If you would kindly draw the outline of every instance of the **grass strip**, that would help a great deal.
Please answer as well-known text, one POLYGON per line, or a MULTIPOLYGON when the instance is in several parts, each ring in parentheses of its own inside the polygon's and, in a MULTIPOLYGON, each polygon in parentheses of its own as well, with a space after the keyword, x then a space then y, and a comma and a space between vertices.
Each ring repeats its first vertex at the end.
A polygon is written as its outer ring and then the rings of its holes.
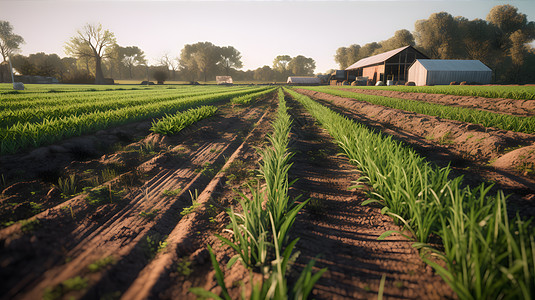
POLYGON ((368 95, 326 87, 303 87, 306 89, 326 93, 337 96, 349 98, 374 104, 421 114, 476 124, 479 124, 485 127, 491 127, 518 132, 531 133, 535 133, 535 117, 525 117, 496 113, 474 109, 448 106, 414 100, 400 99, 381 96, 368 95))
POLYGON ((491 187, 483 184, 475 188, 464 187, 461 177, 449 179, 450 167, 439 168, 427 162, 412 149, 381 133, 370 130, 364 126, 342 116, 307 97, 292 91, 287 91, 307 109, 336 140, 345 154, 364 174, 354 186, 358 187, 365 183, 372 187, 370 198, 362 204, 377 203, 382 206, 382 213, 390 216, 399 224, 403 225, 403 231, 387 231, 378 239, 383 239, 393 233, 399 233, 417 241, 413 246, 421 249, 424 261, 431 265, 458 295, 460 299, 533 299, 535 295, 535 235, 529 221, 522 220, 518 215, 512 220, 508 218, 505 195, 501 191, 493 196, 488 195, 491 187), (439 236, 445 251, 435 249, 426 243, 432 234, 439 236), (437 256, 447 264, 445 268, 432 260, 429 255, 437 256))

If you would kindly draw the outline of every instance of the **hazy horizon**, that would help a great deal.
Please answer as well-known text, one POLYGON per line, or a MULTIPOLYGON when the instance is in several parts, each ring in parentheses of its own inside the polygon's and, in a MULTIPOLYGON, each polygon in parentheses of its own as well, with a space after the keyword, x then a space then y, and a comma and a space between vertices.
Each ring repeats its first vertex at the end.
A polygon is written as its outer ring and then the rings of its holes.
POLYGON ((122 46, 137 46, 144 51, 149 63, 154 65, 165 52, 174 57, 179 56, 184 45, 204 41, 208 41, 220 46, 233 46, 242 53, 243 70, 252 70, 265 65, 272 66, 273 59, 278 55, 287 54, 291 56, 302 55, 313 58, 316 62, 315 74, 339 67, 333 59, 337 48, 354 44, 363 45, 370 42, 378 42, 392 37, 395 31, 402 29, 413 31, 415 22, 420 19, 427 19, 432 13, 445 11, 455 16, 462 16, 471 20, 477 18, 484 19, 492 7, 503 4, 510 4, 517 7, 520 13, 526 14, 531 22, 535 19, 535 1, 330 1, 146 1, 48 0, 18 1, 0 0, 0 19, 10 22, 14 29, 14 33, 22 36, 26 43, 21 46, 21 53, 25 55, 40 52, 55 53, 64 58, 63 46, 85 23, 98 23, 115 34, 118 44, 122 46))

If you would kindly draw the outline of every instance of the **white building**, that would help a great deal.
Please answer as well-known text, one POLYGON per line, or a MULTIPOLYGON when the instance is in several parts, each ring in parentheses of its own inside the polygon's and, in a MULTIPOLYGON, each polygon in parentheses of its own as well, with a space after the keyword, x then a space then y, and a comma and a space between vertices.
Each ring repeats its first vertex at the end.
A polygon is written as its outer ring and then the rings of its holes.
POLYGON ((447 85, 454 81, 459 82, 475 82, 479 84, 489 84, 492 77, 492 70, 478 60, 450 60, 428 59, 418 59, 409 67, 408 74, 408 81, 414 82, 417 86, 432 85, 447 85))

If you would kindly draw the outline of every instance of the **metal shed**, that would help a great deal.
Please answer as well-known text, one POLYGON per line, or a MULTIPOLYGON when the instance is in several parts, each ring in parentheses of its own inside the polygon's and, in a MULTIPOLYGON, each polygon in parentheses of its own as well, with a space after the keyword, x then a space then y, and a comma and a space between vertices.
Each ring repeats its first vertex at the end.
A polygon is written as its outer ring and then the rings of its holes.
POLYGON ((320 79, 317 77, 299 77, 291 76, 293 77, 288 77, 287 82, 287 84, 300 85, 320 85, 321 83, 320 79))
POLYGON ((378 81, 392 80, 401 83, 405 82, 407 79, 408 67, 417 59, 428 58, 427 56, 410 45, 372 56, 360 60, 345 69, 347 71, 347 77, 368 77, 374 83, 378 81))
POLYGON ((452 82, 460 82, 464 81, 469 82, 475 82, 481 84, 486 84, 490 83, 492 76, 492 70, 478 60, 450 60, 428 59, 418 59, 409 67, 408 80, 414 82, 417 86, 430 85, 446 85, 452 82))

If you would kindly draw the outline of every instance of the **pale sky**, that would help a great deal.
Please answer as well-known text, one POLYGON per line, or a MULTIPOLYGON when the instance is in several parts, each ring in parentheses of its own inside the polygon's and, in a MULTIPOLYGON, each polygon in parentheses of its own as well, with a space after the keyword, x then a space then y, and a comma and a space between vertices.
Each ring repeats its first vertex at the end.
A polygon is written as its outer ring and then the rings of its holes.
POLYGON ((471 20, 477 18, 484 19, 494 5, 509 4, 516 6, 520 12, 527 15, 529 21, 535 21, 535 0, 498 1, 490 0, 453 0, 443 1, 431 0, 409 1, 178 1, 120 0, 108 1, 86 0, 0 0, 0 20, 10 21, 15 33, 22 36, 26 42, 21 48, 24 55, 38 52, 53 53, 64 56, 63 46, 85 23, 100 23, 115 34, 118 44, 122 46, 137 46, 145 52, 150 64, 157 64, 157 59, 167 52, 174 57, 178 56, 185 44, 208 41, 220 46, 233 46, 241 52, 245 70, 258 68, 267 65, 272 66, 273 59, 278 55, 287 54, 291 56, 303 55, 316 61, 316 73, 338 68, 334 56, 337 48, 354 44, 365 44, 390 38, 396 30, 403 29, 414 31, 414 23, 420 19, 427 19, 432 13, 445 11, 455 16, 463 16, 471 20))

